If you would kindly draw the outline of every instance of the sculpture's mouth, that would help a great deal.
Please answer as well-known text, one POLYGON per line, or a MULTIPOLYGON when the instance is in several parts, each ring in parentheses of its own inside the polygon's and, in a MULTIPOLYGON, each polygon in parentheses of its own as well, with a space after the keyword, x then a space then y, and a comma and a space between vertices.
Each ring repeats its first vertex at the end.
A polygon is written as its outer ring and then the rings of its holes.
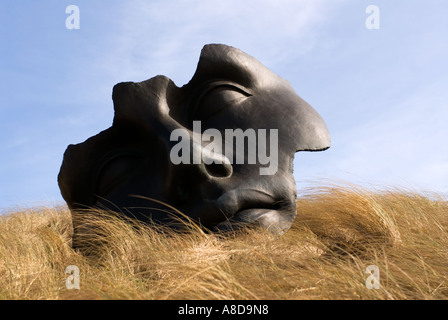
POLYGON ((292 216, 292 219, 285 219, 285 212, 282 210, 267 209, 259 208, 253 208, 251 209, 247 209, 237 212, 234 217, 220 223, 214 227, 214 230, 219 231, 233 231, 241 229, 241 228, 253 226, 262 227, 276 234, 282 234, 286 232, 291 225, 294 215, 289 214, 286 216, 292 216))
POLYGON ((263 227, 274 233, 282 234, 288 230, 292 223, 296 215, 296 204, 286 200, 281 201, 277 201, 270 195, 262 191, 254 190, 246 190, 244 191, 232 192, 224 197, 220 198, 221 202, 224 198, 228 202, 222 207, 226 208, 221 210, 227 218, 223 221, 215 225, 213 229, 217 231, 228 231, 241 229, 242 227, 253 226, 263 227))

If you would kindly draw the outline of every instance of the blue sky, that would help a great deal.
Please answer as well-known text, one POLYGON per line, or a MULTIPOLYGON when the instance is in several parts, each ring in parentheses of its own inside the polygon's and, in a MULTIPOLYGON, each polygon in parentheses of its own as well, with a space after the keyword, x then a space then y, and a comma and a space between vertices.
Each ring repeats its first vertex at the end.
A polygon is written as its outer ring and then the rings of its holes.
POLYGON ((258 59, 270 69, 291 82, 297 93, 314 107, 326 121, 332 136, 332 148, 322 153, 297 153, 295 160, 295 177, 299 191, 314 180, 341 181, 379 187, 403 187, 447 193, 448 189, 448 53, 448 2, 444 0, 398 0, 394 1, 380 0, 200 1, 78 0, 0 1, 0 208, 57 204, 63 202, 56 181, 64 151, 68 144, 81 142, 111 125, 113 117, 112 86, 121 81, 142 81, 159 74, 167 75, 179 86, 188 82, 194 73, 201 49, 206 43, 223 43, 237 47, 258 59), (372 3, 380 8, 380 30, 370 30, 365 27, 366 9, 372 3), (67 5, 80 7, 80 30, 68 30, 65 25, 67 5))

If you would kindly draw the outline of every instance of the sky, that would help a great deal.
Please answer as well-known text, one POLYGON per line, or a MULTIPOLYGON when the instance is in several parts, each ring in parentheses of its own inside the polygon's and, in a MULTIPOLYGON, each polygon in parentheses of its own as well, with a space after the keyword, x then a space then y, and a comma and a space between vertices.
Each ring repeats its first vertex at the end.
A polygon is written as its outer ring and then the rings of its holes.
POLYGON ((236 47, 253 56, 274 72, 289 81, 298 94, 318 111, 328 126, 332 140, 331 148, 323 152, 298 152, 294 161, 294 175, 299 191, 310 185, 340 182, 385 188, 398 187, 448 194, 448 61, 448 2, 444 0, 300 0, 252 1, 236 0, 216 1, 70 0, 14 1, 0 0, 0 212, 9 208, 59 204, 63 203, 57 183, 57 177, 67 145, 81 142, 111 126, 113 117, 112 87, 122 81, 142 81, 160 74, 169 77, 179 86, 187 83, 194 74, 202 47, 209 43, 222 43, 236 47), (80 29, 67 29, 68 5, 79 7, 80 29), (368 29, 365 24, 373 12, 365 12, 368 5, 376 5, 379 11, 379 29, 368 29))

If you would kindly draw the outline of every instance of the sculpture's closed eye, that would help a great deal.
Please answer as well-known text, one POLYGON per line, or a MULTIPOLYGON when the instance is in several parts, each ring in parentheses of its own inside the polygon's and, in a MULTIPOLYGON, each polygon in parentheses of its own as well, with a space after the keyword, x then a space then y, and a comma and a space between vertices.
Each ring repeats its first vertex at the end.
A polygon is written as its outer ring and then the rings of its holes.
POLYGON ((194 120, 199 120, 204 121, 220 113, 229 107, 237 107, 239 103, 240 103, 252 95, 241 88, 226 82, 215 82, 208 86, 208 88, 200 95, 195 104, 194 113, 194 120))

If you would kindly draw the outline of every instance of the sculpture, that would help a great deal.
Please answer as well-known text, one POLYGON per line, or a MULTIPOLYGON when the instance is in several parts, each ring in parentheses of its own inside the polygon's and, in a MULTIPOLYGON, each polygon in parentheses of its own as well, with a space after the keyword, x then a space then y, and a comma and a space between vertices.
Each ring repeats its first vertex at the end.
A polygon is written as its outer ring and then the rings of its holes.
POLYGON ((324 121, 314 109, 297 95, 289 83, 269 70, 257 60, 236 48, 219 44, 210 44, 203 48, 195 74, 188 84, 178 87, 166 76, 158 76, 139 83, 127 82, 116 84, 112 90, 115 113, 112 126, 82 143, 68 146, 58 178, 61 192, 73 214, 82 214, 78 209, 96 207, 120 212, 136 219, 174 226, 178 225, 177 213, 167 214, 167 203, 209 230, 227 230, 255 224, 281 234, 290 227, 296 215, 296 184, 292 173, 294 154, 298 151, 322 151, 330 147, 330 136, 324 121))

